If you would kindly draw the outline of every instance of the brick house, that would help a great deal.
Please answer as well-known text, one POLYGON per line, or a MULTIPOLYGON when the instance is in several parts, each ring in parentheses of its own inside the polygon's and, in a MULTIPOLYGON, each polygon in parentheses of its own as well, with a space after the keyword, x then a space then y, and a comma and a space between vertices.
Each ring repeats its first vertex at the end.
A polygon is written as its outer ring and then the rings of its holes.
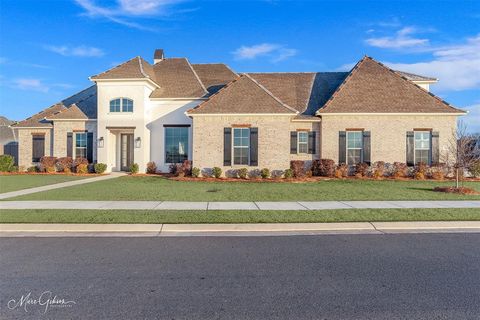
POLYGON ((291 160, 333 159, 337 163, 355 164, 359 162, 396 161, 412 165, 421 161, 431 164, 438 163, 448 141, 455 130, 457 117, 465 114, 429 92, 429 85, 434 84, 438 79, 392 70, 369 57, 363 57, 350 72, 270 73, 253 73, 237 74, 224 64, 192 64, 185 58, 165 58, 163 50, 157 49, 152 65, 140 57, 136 57, 118 66, 90 78, 94 85, 12 126, 19 141, 19 165, 25 167, 36 164, 43 155, 85 157, 91 162, 107 163, 108 171, 127 170, 131 163, 138 163, 141 172, 145 170, 147 162, 155 161, 159 170, 166 172, 170 164, 192 159, 194 166, 204 169, 220 166, 226 171, 242 167, 280 170, 288 168, 291 160))

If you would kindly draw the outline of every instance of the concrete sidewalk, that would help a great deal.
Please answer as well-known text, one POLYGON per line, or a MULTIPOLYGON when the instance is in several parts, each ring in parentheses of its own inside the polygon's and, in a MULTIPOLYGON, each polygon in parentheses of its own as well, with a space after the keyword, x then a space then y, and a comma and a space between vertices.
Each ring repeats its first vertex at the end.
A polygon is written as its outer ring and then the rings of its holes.
POLYGON ((0 193, 0 199, 4 199, 11 198, 18 196, 26 195, 39 192, 52 190, 67 187, 79 185, 105 180, 113 179, 126 174, 122 172, 112 172, 111 174, 98 176, 73 181, 69 181, 60 183, 53 184, 37 187, 25 189, 9 192, 4 193, 0 193))
MULTIPOLYGON (((314 210, 350 209, 381 209, 424 208, 480 208, 480 201, 471 200, 461 201, 435 201, 430 201, 310 201, 288 202, 193 202, 171 201, 0 201, 0 209, 65 209, 118 210, 200 210, 204 211, 217 210, 303 210, 305 211, 314 210)), ((107 176, 98 178, 106 178, 107 176)))
POLYGON ((342 234, 346 233, 367 234, 410 233, 473 232, 480 232, 480 221, 434 221, 430 222, 369 222, 347 223, 276 223, 234 224, 0 224, 0 237, 7 237, 22 236, 29 237, 44 236, 48 237, 55 236, 61 237, 70 236, 138 236, 145 237, 168 236, 251 236, 298 235, 333 234, 342 234))

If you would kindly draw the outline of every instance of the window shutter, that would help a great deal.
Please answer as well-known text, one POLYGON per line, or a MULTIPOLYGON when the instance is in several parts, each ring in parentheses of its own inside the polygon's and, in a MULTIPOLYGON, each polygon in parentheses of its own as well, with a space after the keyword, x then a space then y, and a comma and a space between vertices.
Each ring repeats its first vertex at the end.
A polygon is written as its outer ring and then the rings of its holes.
POLYGON ((406 134, 406 158, 407 166, 414 166, 414 152, 415 154, 414 147, 414 132, 412 131, 408 131, 406 134))
POLYGON ((87 135, 87 159, 89 163, 93 163, 93 132, 88 132, 87 135))
POLYGON ((67 152, 66 156, 68 157, 72 157, 73 153, 73 134, 72 132, 68 132, 67 135, 67 152))
POLYGON ((439 157, 439 132, 432 132, 431 141, 431 145, 432 151, 431 149, 432 154, 432 158, 431 160, 432 164, 438 164, 440 160, 439 157))
POLYGON ((291 131, 290 140, 290 153, 293 154, 297 154, 297 132, 295 131, 291 131))
POLYGON ((250 166, 258 166, 258 128, 250 128, 250 166))
POLYGON ((308 153, 311 154, 316 154, 316 132, 314 131, 310 131, 308 134, 308 153))
POLYGON ((346 162, 346 131, 339 131, 339 156, 338 163, 341 164, 345 164, 346 162))
POLYGON ((363 162, 367 163, 369 166, 371 163, 371 136, 370 131, 363 131, 363 162))
POLYGON ((232 160, 231 162, 232 145, 231 147, 232 141, 232 139, 231 134, 232 136, 231 128, 224 128, 224 166, 231 166, 232 160))

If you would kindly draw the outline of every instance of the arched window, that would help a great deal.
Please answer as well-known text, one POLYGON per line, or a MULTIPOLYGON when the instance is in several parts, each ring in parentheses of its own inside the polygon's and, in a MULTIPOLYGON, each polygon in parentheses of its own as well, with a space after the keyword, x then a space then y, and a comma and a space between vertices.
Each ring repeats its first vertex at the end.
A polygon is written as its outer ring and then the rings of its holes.
POLYGON ((126 98, 118 98, 110 101, 110 112, 133 112, 133 100, 126 98))

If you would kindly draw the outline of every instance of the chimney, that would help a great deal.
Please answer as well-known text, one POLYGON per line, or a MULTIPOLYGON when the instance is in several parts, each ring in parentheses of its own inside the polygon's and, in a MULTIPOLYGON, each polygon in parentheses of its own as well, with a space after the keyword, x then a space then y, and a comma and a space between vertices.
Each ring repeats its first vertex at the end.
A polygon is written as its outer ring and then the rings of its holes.
POLYGON ((155 64, 163 60, 164 58, 164 53, 163 49, 156 49, 154 53, 154 64, 155 64))

